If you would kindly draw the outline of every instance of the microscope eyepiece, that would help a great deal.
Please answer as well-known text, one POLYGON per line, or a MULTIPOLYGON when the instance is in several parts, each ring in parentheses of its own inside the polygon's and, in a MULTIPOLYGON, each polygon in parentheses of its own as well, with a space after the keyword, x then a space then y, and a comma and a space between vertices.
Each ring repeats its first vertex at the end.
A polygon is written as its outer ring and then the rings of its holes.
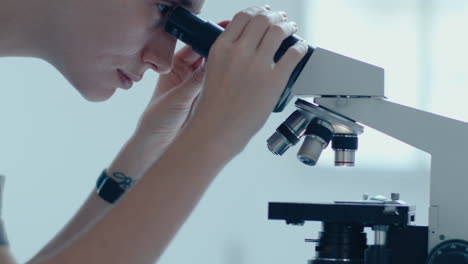
POLYGON ((165 30, 169 33, 188 45, 192 47, 192 49, 203 57, 207 58, 211 47, 218 37, 224 30, 222 27, 211 22, 203 20, 182 7, 177 7, 171 13, 165 26, 165 30))
MULTIPOLYGON (((196 52, 205 58, 208 58, 210 49, 213 44, 219 36, 224 30, 223 28, 216 24, 203 20, 182 7, 176 7, 169 15, 168 20, 165 26, 166 31, 191 47, 196 52)), ((291 93, 292 87, 296 81, 313 52, 313 48, 309 46, 307 54, 304 57, 295 68, 289 79, 284 91, 279 100, 273 112, 281 112, 286 106, 294 95, 291 93)), ((277 63, 290 47, 300 40, 297 36, 292 35, 285 39, 275 54, 273 60, 277 63)))

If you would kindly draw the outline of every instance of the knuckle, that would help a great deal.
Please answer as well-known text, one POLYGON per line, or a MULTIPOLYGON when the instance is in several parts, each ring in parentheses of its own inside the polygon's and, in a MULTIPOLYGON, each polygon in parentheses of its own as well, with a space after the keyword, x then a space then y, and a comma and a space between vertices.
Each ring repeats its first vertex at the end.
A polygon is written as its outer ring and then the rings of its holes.
POLYGON ((246 51, 250 50, 250 48, 249 44, 244 42, 240 42, 233 50, 235 57, 242 59, 243 58, 248 57, 250 56, 249 52, 246 51))
POLYGON ((285 29, 283 24, 275 24, 269 27, 271 28, 269 29, 273 34, 278 35, 282 35, 286 34, 286 29, 285 29))
POLYGON ((213 45, 210 52, 212 51, 215 53, 223 52, 231 48, 233 44, 228 41, 222 36, 220 36, 213 45))
POLYGON ((253 17, 252 13, 248 12, 250 11, 244 10, 242 11, 241 11, 234 16, 234 20, 248 20, 252 18, 253 17))
POLYGON ((304 49, 303 45, 294 45, 294 46, 290 48, 291 57, 292 55, 294 58, 298 58, 302 57, 305 51, 305 47, 304 49))
POLYGON ((251 11, 252 10, 255 12, 259 12, 264 11, 266 10, 264 6, 256 5, 255 5, 251 7, 251 11))
POLYGON ((217 48, 218 49, 226 49, 232 46, 232 43, 225 38, 224 35, 221 35, 215 42, 213 46, 217 48))
POLYGON ((202 82, 204 79, 205 75, 203 71, 199 70, 198 70, 194 72, 193 77, 196 82, 202 82))
POLYGON ((271 20, 271 19, 269 15, 266 11, 263 11, 259 13, 253 18, 256 23, 269 24, 271 20))

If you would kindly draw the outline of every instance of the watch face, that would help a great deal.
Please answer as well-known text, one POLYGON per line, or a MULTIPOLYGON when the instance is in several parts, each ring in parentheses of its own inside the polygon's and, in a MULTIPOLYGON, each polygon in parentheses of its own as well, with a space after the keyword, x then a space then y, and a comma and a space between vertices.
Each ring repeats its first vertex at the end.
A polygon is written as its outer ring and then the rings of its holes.
POLYGON ((101 198, 110 203, 114 203, 125 193, 126 189, 125 189, 120 185, 122 184, 116 181, 116 180, 108 176, 107 175, 105 171, 104 170, 99 178, 98 177, 97 184, 97 193, 101 198))

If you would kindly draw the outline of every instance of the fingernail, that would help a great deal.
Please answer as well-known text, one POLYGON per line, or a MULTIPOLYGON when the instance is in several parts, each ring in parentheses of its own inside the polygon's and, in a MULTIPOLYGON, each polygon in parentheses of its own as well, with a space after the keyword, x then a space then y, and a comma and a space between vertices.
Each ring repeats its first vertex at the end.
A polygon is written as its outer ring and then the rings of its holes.
POLYGON ((271 7, 269 5, 265 4, 264 7, 266 10, 271 10, 271 7))

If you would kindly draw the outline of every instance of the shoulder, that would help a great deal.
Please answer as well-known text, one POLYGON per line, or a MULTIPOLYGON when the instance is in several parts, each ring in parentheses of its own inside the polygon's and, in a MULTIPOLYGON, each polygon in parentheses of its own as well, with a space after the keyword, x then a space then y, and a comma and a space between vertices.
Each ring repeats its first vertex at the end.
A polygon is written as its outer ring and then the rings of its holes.
POLYGON ((2 215, 2 195, 4 185, 6 178, 4 175, 0 175, 0 263, 5 264, 16 264, 16 262, 14 259, 9 247, 7 237, 6 239, 6 234, 3 226, 2 215))
POLYGON ((11 252, 7 246, 0 246, 0 263, 5 264, 14 264, 18 263, 14 260, 12 253, 11 255, 11 252))

